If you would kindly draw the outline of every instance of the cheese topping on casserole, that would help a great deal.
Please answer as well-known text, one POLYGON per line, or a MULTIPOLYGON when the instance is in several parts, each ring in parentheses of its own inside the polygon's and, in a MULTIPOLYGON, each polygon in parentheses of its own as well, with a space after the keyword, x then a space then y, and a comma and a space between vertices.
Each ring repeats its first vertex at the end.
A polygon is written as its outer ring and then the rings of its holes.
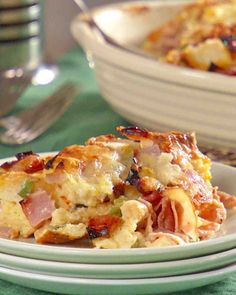
POLYGON ((236 0, 204 0, 199 1, 194 4, 190 4, 182 9, 174 18, 150 34, 146 39, 143 45, 143 48, 157 56, 161 60, 173 64, 185 66, 198 69, 232 75, 236 75, 236 0))
POLYGON ((34 236, 37 243, 64 243, 80 239, 88 239, 95 248, 106 248, 158 247, 182 244, 206 239, 212 236, 219 230, 227 215, 226 209, 236 207, 236 198, 219 190, 211 185, 210 160, 198 150, 194 134, 190 133, 184 134, 179 132, 161 133, 148 131, 133 127, 119 127, 118 129, 126 139, 118 138, 112 135, 108 135, 89 139, 86 145, 73 145, 65 148, 54 156, 42 157, 31 152, 18 153, 15 160, 2 164, 0 168, 0 236, 8 238, 26 238, 34 236))

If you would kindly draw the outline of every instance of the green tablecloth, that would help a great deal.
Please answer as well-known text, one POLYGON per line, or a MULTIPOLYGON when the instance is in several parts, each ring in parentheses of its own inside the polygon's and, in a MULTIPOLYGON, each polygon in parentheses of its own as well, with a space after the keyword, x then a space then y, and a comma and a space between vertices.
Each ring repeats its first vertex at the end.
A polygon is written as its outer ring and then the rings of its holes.
MULTIPOLYGON (((127 124, 128 123, 112 110, 99 94, 97 85, 92 72, 89 68, 85 59, 84 55, 79 47, 62 58, 59 65, 60 71, 60 76, 51 86, 30 87, 19 102, 14 111, 18 111, 25 107, 35 103, 47 95, 61 83, 68 80, 76 82, 81 88, 81 93, 76 99, 74 103, 58 122, 53 125, 45 134, 31 143, 21 146, 12 147, 0 145, 0 158, 11 156, 21 151, 25 151, 32 150, 36 152, 54 151, 62 148, 66 145, 78 143, 83 143, 87 138, 101 134, 111 133, 115 133, 115 126, 127 124)), ((204 287, 177 293, 174 295, 231 295, 236 294, 236 273, 222 282, 204 287)), ((22 287, 0 280, 0 295, 27 295, 52 294, 45 292, 39 291, 22 287)))

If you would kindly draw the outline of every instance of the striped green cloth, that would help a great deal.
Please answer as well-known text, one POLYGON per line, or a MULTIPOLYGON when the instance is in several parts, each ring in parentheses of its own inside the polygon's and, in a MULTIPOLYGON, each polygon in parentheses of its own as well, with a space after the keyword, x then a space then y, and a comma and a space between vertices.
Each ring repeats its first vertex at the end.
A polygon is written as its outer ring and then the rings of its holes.
MULTIPOLYGON (((127 125, 128 123, 112 110, 100 95, 92 72, 88 66, 84 55, 81 49, 77 48, 73 51, 62 58, 59 64, 60 72, 59 78, 53 84, 46 86, 30 87, 19 101, 14 111, 18 111, 21 109, 38 102, 41 99, 46 96, 62 83, 69 80, 77 83, 81 89, 81 93, 76 99, 74 103, 66 113, 42 136, 31 143, 18 147, 12 147, 0 145, 0 157, 3 158, 13 155, 21 151, 25 151, 32 150, 36 152, 54 151, 59 150, 67 145, 78 143, 82 143, 91 136, 115 132, 115 126, 122 125, 127 125)), ((236 274, 219 283, 187 291, 172 293, 174 295, 231 295, 236 294, 236 274)), ((51 293, 35 290, 23 287, 4 281, 0 280, 0 295, 46 295, 51 293)))

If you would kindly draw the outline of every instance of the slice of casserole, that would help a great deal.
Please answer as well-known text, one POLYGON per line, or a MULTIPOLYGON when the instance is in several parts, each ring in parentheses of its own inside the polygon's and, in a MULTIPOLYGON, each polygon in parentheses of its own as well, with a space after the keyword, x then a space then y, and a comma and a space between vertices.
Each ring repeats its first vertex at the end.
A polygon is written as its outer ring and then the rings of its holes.
POLYGON ((126 139, 118 138, 112 135, 103 136, 89 139, 85 146, 77 145, 66 147, 56 155, 45 157, 29 152, 21 153, 16 155, 16 160, 2 164, 0 170, 0 236, 8 238, 27 238, 33 235, 37 243, 64 243, 80 239, 89 241, 92 246, 102 248, 156 247, 182 244, 209 238, 217 232, 226 217, 226 207, 231 208, 235 206, 235 198, 225 193, 218 192, 217 188, 211 186, 210 160, 198 150, 194 134, 185 134, 178 132, 163 133, 151 132, 133 127, 119 127, 118 129, 126 139))

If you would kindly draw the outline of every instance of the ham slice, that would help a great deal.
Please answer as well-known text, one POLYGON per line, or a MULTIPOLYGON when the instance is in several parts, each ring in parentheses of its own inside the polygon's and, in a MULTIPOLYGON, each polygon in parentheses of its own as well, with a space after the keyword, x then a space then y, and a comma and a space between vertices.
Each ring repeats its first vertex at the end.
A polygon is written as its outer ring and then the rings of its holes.
POLYGON ((51 218, 52 214, 52 213, 55 209, 54 203, 51 199, 50 194, 43 190, 38 190, 30 195, 27 199, 24 199, 21 203, 22 209, 24 213, 29 221, 31 225, 31 226, 36 227, 42 223, 42 222, 51 218))
POLYGON ((183 187, 186 191, 190 191, 195 202, 200 204, 202 203, 211 202, 212 200, 212 187, 206 183, 202 177, 199 174, 192 170, 189 169, 185 171, 185 177, 184 182, 182 182, 183 187))
POLYGON ((45 177, 46 182, 49 184, 61 183, 62 182, 66 179, 66 175, 60 172, 61 173, 54 172, 50 174, 47 174, 45 177))
POLYGON ((167 230, 173 232, 175 231, 175 217, 173 211, 172 212, 171 202, 172 201, 167 198, 163 198, 161 203, 162 207, 162 209, 158 217, 158 227, 162 230, 167 230))
POLYGON ((217 191, 217 195, 220 197, 220 201, 225 205, 223 206, 227 209, 230 209, 235 207, 236 209, 236 196, 232 195, 229 194, 221 191, 217 191))

